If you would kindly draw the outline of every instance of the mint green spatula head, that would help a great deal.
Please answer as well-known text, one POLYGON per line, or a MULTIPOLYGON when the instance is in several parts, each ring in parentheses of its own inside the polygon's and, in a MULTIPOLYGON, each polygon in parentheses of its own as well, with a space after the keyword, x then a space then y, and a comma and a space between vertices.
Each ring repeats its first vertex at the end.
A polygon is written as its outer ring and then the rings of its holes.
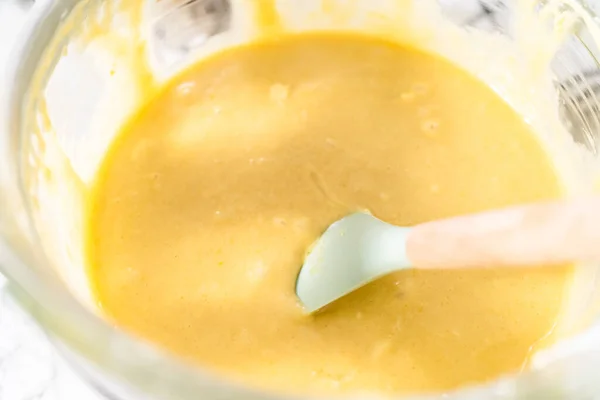
POLYGON ((296 285, 296 292, 306 311, 313 312, 341 297, 374 280, 393 271, 410 267, 404 245, 409 229, 390 225, 368 214, 358 213, 346 217, 332 224, 310 250, 298 277, 296 285))
POLYGON ((306 311, 313 312, 360 287, 388 273, 406 268, 441 269, 558 265, 575 262, 596 263, 600 261, 600 195, 592 197, 526 205, 429 222, 409 228, 393 226, 367 214, 353 214, 332 224, 309 252, 297 279, 296 292, 306 311))

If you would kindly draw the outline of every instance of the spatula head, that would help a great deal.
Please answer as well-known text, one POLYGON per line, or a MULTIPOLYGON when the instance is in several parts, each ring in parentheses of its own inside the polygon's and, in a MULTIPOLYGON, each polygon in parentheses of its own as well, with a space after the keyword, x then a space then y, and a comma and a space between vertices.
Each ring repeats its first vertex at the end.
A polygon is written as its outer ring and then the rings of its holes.
POLYGON ((393 226, 365 213, 357 213, 348 216, 332 224, 315 244, 309 250, 299 274, 296 285, 296 293, 308 313, 313 312, 378 278, 393 271, 411 267, 406 254, 405 240, 410 229, 393 226))

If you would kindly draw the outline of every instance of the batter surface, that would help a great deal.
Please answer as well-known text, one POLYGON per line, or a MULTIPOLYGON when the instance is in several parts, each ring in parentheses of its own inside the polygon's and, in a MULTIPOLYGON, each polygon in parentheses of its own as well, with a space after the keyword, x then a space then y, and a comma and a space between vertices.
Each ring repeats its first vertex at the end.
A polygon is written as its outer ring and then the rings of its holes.
POLYGON ((520 370, 530 353, 551 331, 558 318, 565 288, 573 271, 567 266, 547 269, 436 271, 405 271, 383 278, 312 316, 304 315, 294 294, 295 280, 306 250, 330 223, 352 212, 367 209, 381 219, 404 226, 448 216, 560 196, 562 189, 549 159, 528 126, 490 88, 444 60, 394 44, 358 36, 326 34, 291 37, 222 52, 181 74, 129 122, 110 150, 95 183, 89 215, 88 248, 91 275, 102 309, 120 326, 156 342, 183 357, 251 385, 290 392, 372 391, 398 393, 448 389, 520 370))

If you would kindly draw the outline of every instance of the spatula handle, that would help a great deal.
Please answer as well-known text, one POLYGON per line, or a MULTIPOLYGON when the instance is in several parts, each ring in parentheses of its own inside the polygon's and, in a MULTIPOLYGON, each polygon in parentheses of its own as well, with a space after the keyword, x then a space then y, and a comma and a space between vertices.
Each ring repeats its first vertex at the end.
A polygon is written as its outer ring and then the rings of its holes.
POLYGON ((406 247, 408 257, 416 268, 463 268, 489 266, 493 267, 552 265, 573 262, 600 262, 600 196, 582 199, 522 206, 462 217, 458 217, 422 224, 413 228, 407 240, 406 247))

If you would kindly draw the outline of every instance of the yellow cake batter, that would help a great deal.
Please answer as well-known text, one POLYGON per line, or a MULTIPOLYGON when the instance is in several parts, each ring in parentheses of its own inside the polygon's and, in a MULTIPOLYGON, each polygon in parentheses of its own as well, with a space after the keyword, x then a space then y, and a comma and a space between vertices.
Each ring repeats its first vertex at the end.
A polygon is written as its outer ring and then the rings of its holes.
POLYGON ((174 79, 126 125, 107 155, 95 183, 89 215, 88 254, 98 302, 115 323, 194 362, 251 385, 288 392, 326 393, 356 391, 399 393, 444 390, 517 371, 556 324, 572 268, 442 271, 405 271, 383 278, 312 316, 304 315, 293 290, 305 251, 333 221, 352 212, 367 209, 380 219, 403 226, 448 216, 560 196, 562 188, 547 154, 523 120, 490 88, 441 58, 383 41, 347 34, 298 35, 228 50, 198 64, 174 79))

